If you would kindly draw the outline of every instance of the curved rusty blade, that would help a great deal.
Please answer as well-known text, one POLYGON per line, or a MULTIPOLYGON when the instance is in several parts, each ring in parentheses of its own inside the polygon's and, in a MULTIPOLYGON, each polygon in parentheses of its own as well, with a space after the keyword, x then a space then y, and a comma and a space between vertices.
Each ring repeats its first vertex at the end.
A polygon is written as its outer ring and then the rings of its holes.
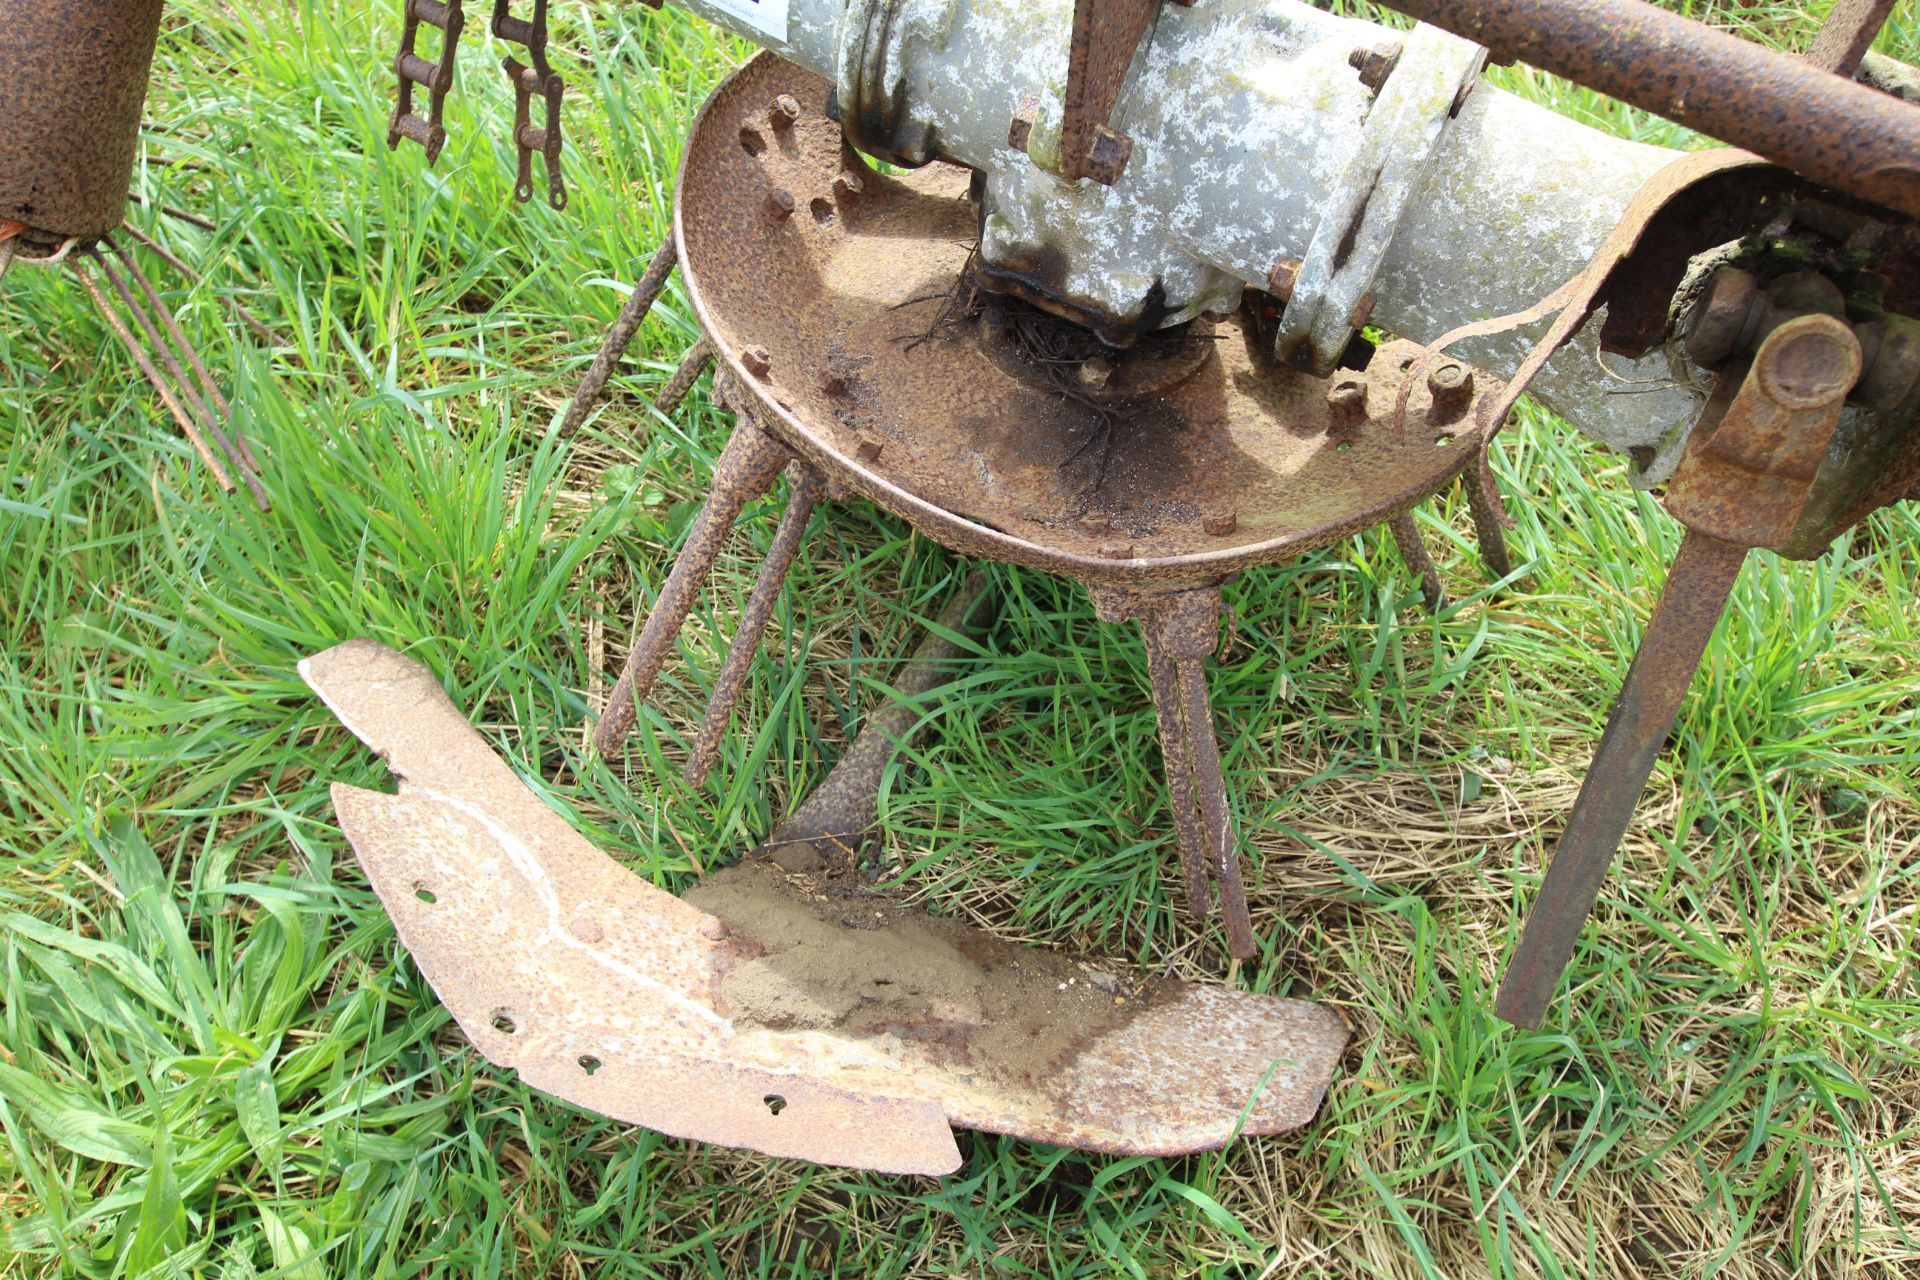
POLYGON ((1061 954, 1025 948, 839 884, 802 880, 756 860, 708 879, 697 892, 706 911, 655 887, 598 851, 526 788, 462 717, 425 667, 377 643, 352 640, 300 663, 301 675, 351 731, 384 757, 401 782, 396 796, 336 784, 332 796, 343 828, 420 970, 481 1054, 569 1103, 673 1135, 832 1164, 900 1173, 946 1174, 961 1163, 948 1123, 1115 1154, 1173 1155, 1221 1147, 1239 1133, 1277 1133, 1311 1119, 1348 1037, 1342 1020, 1321 1005, 1167 980, 1133 983, 1061 954))

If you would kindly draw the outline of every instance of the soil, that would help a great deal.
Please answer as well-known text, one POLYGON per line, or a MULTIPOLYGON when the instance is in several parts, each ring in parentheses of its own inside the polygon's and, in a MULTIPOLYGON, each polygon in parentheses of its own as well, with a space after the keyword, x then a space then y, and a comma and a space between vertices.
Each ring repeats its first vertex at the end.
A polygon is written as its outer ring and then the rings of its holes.
POLYGON ((1009 944, 954 920, 931 916, 869 887, 854 872, 788 871, 764 858, 751 858, 711 876, 684 896, 688 902, 724 921, 742 956, 721 981, 722 1010, 741 1024, 781 1030, 819 1030, 865 1038, 892 1035, 911 1051, 969 1073, 976 1084, 1028 1091, 1040 1088, 1090 1040, 1126 1024, 1152 1003, 1152 990, 1129 987, 1113 974, 1068 955, 1009 944))

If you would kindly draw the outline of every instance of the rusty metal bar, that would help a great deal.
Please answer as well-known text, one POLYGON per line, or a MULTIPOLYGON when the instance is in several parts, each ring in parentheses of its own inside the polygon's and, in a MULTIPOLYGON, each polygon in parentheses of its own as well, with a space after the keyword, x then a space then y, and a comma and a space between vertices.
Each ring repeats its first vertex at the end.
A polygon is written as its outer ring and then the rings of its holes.
POLYGON ((670 234, 656 251, 609 331, 566 411, 559 430, 560 438, 568 438, 578 430, 601 395, 615 365, 631 343, 637 330, 661 292, 679 260, 675 238, 670 234))
POLYGON ((1205 920, 1210 902, 1209 878, 1210 852, 1202 835, 1196 799, 1192 750, 1189 743, 1175 662, 1158 633, 1155 617, 1142 618, 1142 630, 1162 752, 1167 798, 1172 812, 1189 916, 1197 921, 1205 920))
POLYGON ((654 409, 663 416, 670 416, 675 412, 714 358, 712 343, 703 335, 686 353, 672 375, 656 395, 653 405, 654 409))
POLYGON ((791 489, 789 500, 737 626, 735 635, 707 706, 682 776, 694 788, 704 785, 771 616, 815 506, 824 491, 824 481, 817 470, 796 461, 789 469, 791 489))
POLYGON ((1444 588, 1436 565, 1426 547, 1410 510, 1390 518, 1387 526, 1404 561, 1421 579, 1423 598, 1429 610, 1436 613, 1445 605, 1444 588))
POLYGON ((1496 1013, 1518 1027, 1538 1027, 1592 907, 1746 556, 1746 548, 1689 531, 1672 566, 1663 592, 1626 678, 1498 994, 1496 1013))
POLYGON ((1491 440, 1480 449, 1474 469, 1462 476, 1481 559, 1487 570, 1496 580, 1506 579, 1512 572, 1512 561, 1505 534, 1510 518, 1506 512, 1490 462, 1491 440))
POLYGON ((1809 63, 1824 70, 1848 77, 1855 76, 1863 58, 1893 8, 1894 0, 1836 0, 1806 56, 1809 63))
POLYGON ((924 696, 952 678, 951 664, 968 651, 959 636, 974 640, 984 635, 996 616, 994 592, 984 575, 975 571, 945 608, 893 681, 893 698, 866 718, 855 737, 829 775, 777 829, 757 853, 777 856, 795 846, 807 846, 824 864, 857 851, 878 824, 878 789, 883 772, 897 751, 913 741, 925 715, 924 696))
POLYGON ((1920 218, 1920 109, 1836 74, 1636 0, 1384 0, 1390 7, 1488 46, 1497 57, 1522 60, 1781 164, 1812 180, 1920 218))
POLYGON ((612 756, 622 745, 635 720, 638 702, 645 700, 675 638, 684 623, 696 595, 708 578, 745 503, 766 492, 792 455, 790 451, 743 414, 716 466, 711 494, 702 507, 640 633, 630 651, 594 735, 595 749, 603 756, 612 756))
POLYGON ((1205 667, 1203 658, 1180 656, 1175 661, 1193 764, 1195 798, 1199 806, 1204 836, 1210 849, 1230 955, 1237 960, 1252 957, 1258 953, 1247 906, 1234 827, 1227 807, 1225 785, 1205 682, 1205 667))

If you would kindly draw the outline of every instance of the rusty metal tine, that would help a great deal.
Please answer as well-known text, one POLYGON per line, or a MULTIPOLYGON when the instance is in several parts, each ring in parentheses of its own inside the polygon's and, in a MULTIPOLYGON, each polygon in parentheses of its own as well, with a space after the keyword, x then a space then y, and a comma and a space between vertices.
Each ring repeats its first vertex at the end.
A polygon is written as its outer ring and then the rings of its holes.
POLYGON ((1495 580, 1503 580, 1512 573, 1512 563, 1505 532, 1510 522, 1489 461, 1492 443, 1490 439, 1481 446, 1472 473, 1462 476, 1481 560, 1495 580))
POLYGON ((1810 64, 1852 79, 1861 62, 1893 8, 1895 0, 1837 0, 1822 24, 1806 57, 1810 64))
POLYGON ((682 774, 689 786, 699 787, 705 783, 732 714, 817 501, 824 492, 824 481, 815 469, 797 461, 789 467, 790 497, 740 619, 729 651, 715 685, 682 774))
POLYGON ((218 411, 213 427, 221 442, 237 460, 251 492, 262 510, 268 507, 265 490, 256 480, 261 469, 247 442, 237 429, 229 430, 222 426, 231 422, 231 407, 207 369, 197 349, 187 337, 160 297, 156 288, 127 250, 111 237, 102 237, 103 242, 121 259, 128 273, 139 286, 152 313, 157 314, 178 351, 184 355, 197 380, 218 411))
MULTIPOLYGON (((185 373, 177 353, 154 320, 155 311, 161 315, 164 326, 197 365, 197 356, 149 284, 144 288, 150 302, 143 305, 122 276, 96 245, 85 251, 95 261, 138 324, 159 357, 189 409, 199 412, 201 425, 237 470, 259 509, 265 511, 270 505, 249 456, 223 429, 225 401, 220 399, 221 412, 216 413, 185 373)), ((110 238, 102 236, 102 241, 113 247, 110 238)))
POLYGON ((864 720, 856 736, 828 776, 775 831, 762 849, 805 842, 823 852, 856 849, 878 824, 878 788, 886 766, 897 751, 911 742, 926 713, 921 699, 951 678, 950 664, 968 650, 960 638, 978 639, 991 627, 996 613, 994 593, 985 575, 975 571, 945 608, 893 681, 894 697, 864 720))
POLYGON ((1140 618, 1162 753, 1167 796, 1173 819, 1190 917, 1204 921, 1210 904, 1209 875, 1210 853, 1202 835, 1196 798, 1193 758, 1175 662, 1160 631, 1166 617, 1163 610, 1153 610, 1140 618))
POLYGON ((559 430, 561 438, 571 437, 578 430, 603 392, 614 367, 631 343, 637 330, 659 295, 677 263, 677 244, 671 233, 657 250, 627 300, 569 404, 559 430))
POLYGON ((672 644, 691 609, 695 597, 709 577, 733 525, 747 502, 766 492, 792 455, 786 448, 742 414, 715 470, 711 494, 703 505, 625 663, 594 736, 596 751, 610 757, 623 743, 634 722, 638 703, 646 698, 672 644))
POLYGON ((160 395, 178 426, 209 468, 223 491, 232 493, 236 487, 226 468, 208 446, 198 427, 122 319, 113 310, 101 290, 76 259, 70 264, 93 302, 156 392, 160 395))
POLYGON ((686 353, 672 375, 656 395, 653 406, 662 416, 671 416, 678 408, 706 368, 713 361, 714 353, 710 340, 703 335, 686 353))
MULTIPOLYGON (((189 266, 155 239, 130 222, 124 222, 121 229, 193 284, 198 285, 204 283, 204 276, 189 266)), ((283 345, 285 341, 255 316, 242 304, 235 299, 223 294, 218 294, 222 301, 258 337, 272 346, 283 345)), ((209 223, 208 230, 218 229, 209 223)), ((173 212, 163 207, 164 212, 173 212)))
POLYGON ((1631 665, 1498 994, 1496 1013, 1517 1027, 1537 1028, 1553 995, 1692 679, 1747 553, 1745 548, 1692 531, 1685 537, 1639 649, 1631 665))
POLYGON ((1437 613, 1446 603, 1444 590, 1437 567, 1428 552, 1411 512, 1403 512, 1388 521, 1388 527, 1404 561, 1421 579, 1424 600, 1429 610, 1437 613))
POLYGON ((1230 955, 1236 959, 1248 959, 1258 952, 1247 907, 1235 831, 1226 802, 1225 786, 1206 687, 1204 659, 1180 657, 1175 662, 1181 693, 1188 740, 1194 764, 1194 791, 1204 832, 1210 846, 1230 955))

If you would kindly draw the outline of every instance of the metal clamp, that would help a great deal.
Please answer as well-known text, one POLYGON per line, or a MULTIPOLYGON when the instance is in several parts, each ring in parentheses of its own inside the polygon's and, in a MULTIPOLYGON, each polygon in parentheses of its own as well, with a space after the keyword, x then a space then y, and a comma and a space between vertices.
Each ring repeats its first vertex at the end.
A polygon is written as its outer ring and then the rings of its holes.
POLYGON ((1423 24, 1411 31, 1398 58, 1384 58, 1376 78, 1378 96, 1366 120, 1360 143, 1327 201, 1311 242, 1292 279, 1291 290, 1276 339, 1276 354, 1284 363, 1297 361, 1325 374, 1333 368, 1356 330, 1366 323, 1372 308, 1371 286, 1401 220, 1464 90, 1476 80, 1488 54, 1484 47, 1423 24))
POLYGON ((442 121, 445 100, 453 85, 457 45, 465 23, 462 0, 407 0, 401 45, 394 64, 398 80, 398 94, 389 127, 387 145, 394 150, 402 138, 412 139, 425 149, 429 164, 436 161, 447 139, 442 121), (443 40, 438 64, 430 62, 415 52, 418 29, 423 24, 442 30, 443 40), (413 111, 414 86, 424 86, 429 92, 429 113, 424 119, 413 111))

